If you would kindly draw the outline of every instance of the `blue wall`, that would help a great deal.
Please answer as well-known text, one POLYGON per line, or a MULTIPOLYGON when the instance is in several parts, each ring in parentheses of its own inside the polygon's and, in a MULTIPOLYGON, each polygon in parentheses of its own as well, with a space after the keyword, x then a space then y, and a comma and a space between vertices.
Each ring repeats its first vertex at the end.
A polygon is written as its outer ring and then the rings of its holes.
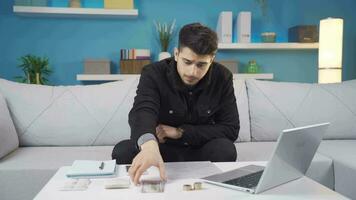
MULTIPOLYGON (((110 58, 117 68, 119 57, 120 48, 150 48, 153 52, 155 60, 159 51, 155 38, 153 20, 169 22, 173 19, 177 20, 178 27, 191 22, 201 22, 215 29, 218 16, 221 11, 233 11, 235 17, 239 11, 253 11, 253 41, 258 43, 260 32, 271 31, 277 32, 279 42, 287 42, 287 31, 289 27, 300 24, 319 24, 319 20, 330 16, 335 17, 340 17, 344 19, 344 35, 343 78, 347 80, 356 78, 356 28, 355 24, 356 16, 356 0, 269 0, 268 14, 263 17, 255 0, 192 0, 188 1, 170 0, 145 0, 135 1, 135 6, 139 11, 139 17, 135 19, 91 19, 35 17, 22 17, 12 14, 13 0, 1 0, 0 5, 0 77, 13 80, 14 76, 21 75, 21 71, 17 66, 19 57, 29 53, 49 57, 54 72, 50 78, 51 84, 60 85, 83 84, 76 80, 76 75, 83 72, 82 60, 86 58, 110 58)), ((217 59, 237 59, 244 65, 251 59, 255 59, 262 67, 263 72, 274 73, 276 81, 317 82, 317 50, 297 51, 270 51, 237 50, 233 51, 219 51, 217 59)), ((176 44, 176 40, 171 48, 176 44)))

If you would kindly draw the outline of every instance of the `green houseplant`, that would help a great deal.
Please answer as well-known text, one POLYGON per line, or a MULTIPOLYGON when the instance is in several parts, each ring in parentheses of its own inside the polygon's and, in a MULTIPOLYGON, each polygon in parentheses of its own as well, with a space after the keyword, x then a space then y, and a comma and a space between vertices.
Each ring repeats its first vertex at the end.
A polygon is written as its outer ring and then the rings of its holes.
POLYGON ((174 35, 175 28, 175 24, 176 20, 173 20, 172 23, 162 23, 154 21, 157 33, 157 39, 159 43, 161 48, 161 52, 159 55, 159 60, 161 60, 171 56, 171 55, 168 51, 170 43, 174 35))
POLYGON ((16 79, 20 82, 32 84, 36 84, 47 85, 48 83, 48 77, 52 72, 49 65, 49 59, 46 57, 40 57, 33 55, 32 56, 31 54, 20 57, 21 64, 19 66, 22 70, 24 74, 24 76, 19 76, 14 78, 16 79))

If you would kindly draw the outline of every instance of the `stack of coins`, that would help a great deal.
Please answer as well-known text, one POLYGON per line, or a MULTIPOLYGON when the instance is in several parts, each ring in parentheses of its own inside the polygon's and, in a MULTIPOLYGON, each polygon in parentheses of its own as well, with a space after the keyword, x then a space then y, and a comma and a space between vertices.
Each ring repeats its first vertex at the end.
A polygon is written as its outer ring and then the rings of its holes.
POLYGON ((184 185, 183 186, 183 191, 189 191, 193 190, 192 186, 190 184, 186 184, 184 185))
POLYGON ((194 185, 194 190, 201 190, 202 188, 202 183, 200 182, 195 182, 194 185))
POLYGON ((193 186, 190 184, 184 184, 183 187, 183 191, 188 191, 197 190, 201 190, 202 188, 202 183, 200 182, 195 182, 193 185, 193 186))

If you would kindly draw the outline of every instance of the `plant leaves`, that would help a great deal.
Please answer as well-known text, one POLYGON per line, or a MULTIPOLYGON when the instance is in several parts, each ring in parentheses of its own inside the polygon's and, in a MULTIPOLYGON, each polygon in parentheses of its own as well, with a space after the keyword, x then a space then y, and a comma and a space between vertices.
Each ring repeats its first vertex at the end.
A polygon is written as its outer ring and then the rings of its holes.
POLYGON ((37 82, 36 79, 36 74, 40 74, 40 78, 39 83, 41 84, 45 84, 49 83, 47 78, 52 72, 49 65, 49 58, 47 57, 41 57, 29 54, 26 55, 19 58, 20 63, 21 64, 17 66, 20 67, 24 74, 24 77, 15 77, 15 79, 20 81, 23 82, 31 83, 32 84, 37 82))

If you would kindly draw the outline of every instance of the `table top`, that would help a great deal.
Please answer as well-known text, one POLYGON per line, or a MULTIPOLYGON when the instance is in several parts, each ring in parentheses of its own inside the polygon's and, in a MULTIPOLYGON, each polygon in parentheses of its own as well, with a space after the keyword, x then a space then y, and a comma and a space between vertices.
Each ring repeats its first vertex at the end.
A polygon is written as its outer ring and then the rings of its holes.
MULTIPOLYGON (((347 198, 337 193, 305 176, 299 179, 287 183, 259 194, 251 194, 217 186, 203 183, 203 189, 198 191, 182 191, 183 184, 192 184, 197 181, 202 181, 198 179, 187 179, 169 180, 169 176, 165 188, 164 193, 140 193, 140 186, 132 186, 128 189, 114 189, 108 190, 104 188, 106 179, 92 179, 88 189, 84 191, 60 191, 59 189, 68 179, 65 175, 69 167, 61 167, 57 172, 37 195, 34 200, 60 200, 64 199, 68 200, 75 199, 95 200, 99 199, 106 200, 129 199, 127 200, 142 199, 167 199, 171 200, 192 199, 202 199, 206 200, 213 199, 266 199, 279 199, 283 200, 296 199, 318 199, 322 200, 333 199, 347 199, 347 198)), ((227 171, 252 164, 257 165, 265 165, 267 162, 225 162, 223 163, 214 163, 217 167, 223 171, 227 171)))

